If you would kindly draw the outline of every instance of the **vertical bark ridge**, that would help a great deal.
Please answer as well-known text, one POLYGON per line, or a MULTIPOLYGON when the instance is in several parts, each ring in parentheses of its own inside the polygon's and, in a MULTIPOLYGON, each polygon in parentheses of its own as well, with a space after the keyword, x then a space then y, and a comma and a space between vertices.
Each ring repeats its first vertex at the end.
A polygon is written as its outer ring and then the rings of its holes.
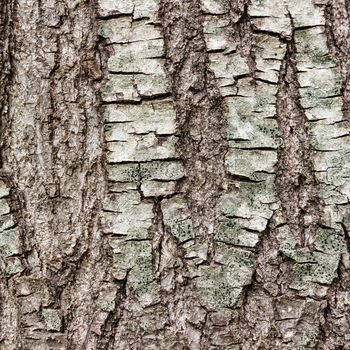
POLYGON ((225 132, 227 123, 219 90, 216 85, 214 76, 208 67, 209 62, 203 33, 201 15, 198 2, 191 2, 163 1, 161 12, 161 17, 165 40, 167 61, 166 66, 171 82, 177 113, 177 122, 179 126, 179 140, 177 146, 184 161, 187 177, 183 190, 186 194, 190 205, 195 232, 198 243, 204 243, 208 249, 208 262, 212 259, 214 252, 213 238, 215 222, 215 208, 219 197, 223 190, 225 175, 224 159, 227 148, 227 144, 225 132))
POLYGON ((318 316, 323 313, 320 305, 312 300, 298 296, 293 287, 293 261, 284 255, 283 242, 284 230, 288 227, 287 231, 293 236, 300 247, 311 246, 322 216, 319 202, 317 185, 311 161, 312 152, 306 125, 307 120, 300 102, 299 87, 296 64, 296 52, 293 21, 291 16, 291 32, 287 39, 285 34, 278 37, 286 49, 279 73, 276 106, 276 116, 283 143, 278 149, 278 160, 276 164, 276 173, 275 184, 280 207, 275 212, 264 233, 257 256, 257 265, 253 284, 249 287, 241 314, 241 332, 245 335, 244 346, 254 349, 285 348, 289 346, 301 346, 303 341, 302 337, 308 338, 304 345, 311 345, 315 336, 312 335, 313 329, 308 324, 316 324, 316 331, 321 320, 318 316))
MULTIPOLYGON (((9 85, 11 81, 12 65, 13 37, 13 25, 15 9, 15 3, 12 1, 3 1, 0 6, 0 38, 1 42, 0 47, 0 108, 1 123, 0 126, 1 134, 4 135, 7 131, 3 126, 7 117, 10 103, 9 102, 10 98, 8 93, 9 85)), ((1 137, 1 154, 3 147, 3 136, 1 137)), ((0 164, 1 168, 3 162, 1 156, 0 164)))
POLYGON ((195 322, 197 311, 189 306, 193 300, 192 286, 186 286, 190 278, 184 259, 185 247, 192 246, 194 237, 190 211, 186 202, 182 197, 183 192, 181 184, 184 180, 185 173, 180 154, 175 146, 179 136, 176 127, 176 114, 164 67, 164 41, 158 18, 160 6, 156 0, 145 4, 137 0, 130 1, 99 2, 100 34, 105 38, 109 53, 105 83, 102 93, 104 108, 106 161, 108 189, 104 203, 103 232, 108 238, 113 251, 113 258, 117 267, 115 273, 116 279, 125 281, 125 293, 122 299, 117 301, 120 317, 113 327, 113 340, 108 349, 132 349, 148 347, 163 348, 171 347, 180 349, 186 344, 192 348, 198 348, 200 334, 188 321, 189 317, 195 322))
POLYGON ((244 343, 244 333, 250 327, 239 325, 240 311, 245 309, 247 292, 254 281, 254 271, 262 249, 265 245, 268 225, 271 218, 278 206, 274 188, 274 166, 277 160, 277 149, 281 142, 275 115, 275 97, 277 90, 278 72, 284 53, 284 48, 275 37, 271 38, 263 32, 253 33, 249 8, 244 3, 201 1, 204 14, 204 30, 209 59, 209 66, 213 73, 224 102, 228 121, 225 134, 228 146, 228 151, 225 156, 225 177, 228 184, 226 191, 221 194, 216 210, 219 222, 214 235, 216 249, 213 261, 217 264, 212 271, 203 269, 197 283, 203 295, 203 302, 209 310, 206 331, 206 346, 232 346, 238 343, 247 348, 259 344, 254 340, 244 343))
MULTIPOLYGON (((93 2, 40 1, 26 1, 16 2, 17 10, 16 25, 13 31, 13 39, 16 50, 12 51, 14 68, 10 84, 11 106, 7 118, 2 120, 2 128, 8 130, 3 137, 3 166, 11 180, 11 191, 16 187, 24 201, 17 203, 23 214, 23 219, 18 230, 12 231, 12 241, 2 235, 2 246, 7 249, 3 254, 10 257, 19 254, 15 267, 8 271, 13 281, 12 297, 18 306, 18 313, 22 344, 9 343, 7 348, 12 349, 52 346, 59 348, 74 349, 84 347, 95 308, 93 297, 98 291, 107 268, 98 227, 99 215, 103 192, 103 184, 101 136, 101 120, 96 107, 99 103, 96 81, 99 77, 97 60, 95 56, 97 36, 93 2), (25 233, 20 236, 20 229, 25 233)), ((14 321, 9 317, 3 320, 5 325, 14 321)))
POLYGON ((18 228, 22 218, 21 205, 23 202, 18 194, 14 183, 6 168, 4 168, 3 153, 6 136, 9 132, 10 120, 9 116, 11 103, 10 92, 14 72, 13 61, 13 52, 15 51, 14 40, 14 24, 16 20, 16 5, 15 1, 3 1, 0 6, 0 133, 0 144, 1 148, 0 153, 0 189, 1 204, 0 229, 2 239, 1 250, 1 285, 0 296, 1 300, 0 313, 3 321, 0 327, 0 346, 9 349, 20 349, 23 343, 22 336, 22 327, 20 317, 20 306, 16 297, 16 286, 13 275, 24 270, 24 259, 16 257, 12 257, 10 253, 20 253, 24 250, 20 245, 19 238, 22 234, 22 242, 24 235, 18 228), (10 242, 11 237, 16 243, 10 242), (10 239, 5 239, 8 234, 10 239), (13 247, 14 252, 10 251, 13 247))
MULTIPOLYGON (((207 40, 215 26, 210 20, 210 8, 203 7, 201 2, 181 1, 162 1, 161 17, 166 47, 166 65, 171 84, 177 112, 178 133, 180 138, 177 146, 185 165, 186 177, 182 190, 189 205, 196 238, 197 253, 185 254, 186 257, 196 257, 195 265, 189 262, 189 269, 195 279, 194 284, 196 288, 192 293, 191 302, 185 307, 189 309, 189 321, 192 325, 192 337, 199 340, 189 344, 189 349, 209 349, 213 344, 224 345, 231 341, 227 335, 227 328, 231 315, 229 311, 220 312, 221 305, 234 304, 237 297, 236 288, 230 291, 226 283, 221 264, 227 264, 219 258, 227 252, 218 242, 217 231, 220 224, 218 206, 222 196, 227 191, 226 158, 228 149, 227 130, 227 108, 224 102, 225 88, 229 94, 232 89, 229 82, 221 88, 221 82, 215 78, 215 65, 210 59, 211 51, 218 59, 222 49, 220 40, 207 40), (193 299, 198 294, 199 300, 193 299), (202 16, 203 11, 206 15, 202 16)), ((215 9, 219 15, 227 10, 219 6, 215 9)), ((225 25, 226 18, 216 18, 225 25)))
MULTIPOLYGON (((325 11, 326 21, 326 31, 328 47, 331 55, 337 63, 340 71, 342 87, 341 91, 342 105, 342 117, 340 123, 349 130, 350 91, 349 78, 350 71, 349 60, 350 45, 349 38, 350 25, 349 14, 349 4, 345 1, 330 1, 327 6, 325 11)), ((322 327, 322 337, 320 341, 319 348, 323 350, 335 348, 346 348, 350 346, 350 341, 347 335, 347 330, 350 326, 349 313, 349 308, 346 301, 350 285, 349 260, 348 255, 343 256, 338 269, 338 275, 336 280, 328 291, 328 303, 324 315, 325 321, 322 327)), ((341 223, 347 244, 347 252, 349 252, 349 222, 348 215, 343 218, 341 223)), ((343 161, 342 166, 346 167, 347 163, 343 161)))
POLYGON ((286 43, 286 54, 281 67, 277 97, 277 118, 284 145, 279 148, 275 184, 280 202, 280 206, 269 225, 269 238, 263 240, 258 258, 256 273, 252 288, 248 291, 242 312, 243 330, 253 326, 255 331, 248 331, 245 336, 246 345, 250 348, 283 348, 298 347, 315 348, 321 346, 324 336, 324 327, 329 310, 330 297, 326 294, 336 286, 337 271, 340 259, 345 252, 344 232, 342 228, 343 214, 338 215, 340 207, 336 207, 333 197, 337 191, 332 193, 332 184, 338 186, 341 193, 342 180, 334 180, 343 172, 339 169, 334 169, 335 175, 330 175, 332 164, 339 162, 348 144, 338 145, 330 135, 348 135, 339 127, 335 126, 339 118, 339 84, 334 62, 329 56, 325 39, 324 5, 316 6, 311 2, 305 2, 304 15, 300 14, 297 2, 282 3, 274 1, 265 7, 253 1, 249 11, 256 27, 255 32, 262 31, 286 43), (274 22, 270 21, 268 14, 275 16, 274 22), (261 328, 260 335, 256 337, 256 330, 261 328))
POLYGON ((335 1, 331 0, 327 6, 325 14, 326 16, 326 33, 327 35, 329 48, 332 55, 337 61, 340 68, 342 79, 342 89, 341 93, 343 100, 343 111, 345 119, 348 121, 350 120, 350 90, 349 77, 350 67, 349 63, 350 47, 349 33, 350 29, 349 22, 349 5, 346 0, 335 1))

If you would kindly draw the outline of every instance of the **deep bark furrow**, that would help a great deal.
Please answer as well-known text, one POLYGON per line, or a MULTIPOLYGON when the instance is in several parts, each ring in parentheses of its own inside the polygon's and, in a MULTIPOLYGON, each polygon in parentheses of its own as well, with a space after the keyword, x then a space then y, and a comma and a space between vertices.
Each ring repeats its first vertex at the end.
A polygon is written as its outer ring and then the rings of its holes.
POLYGON ((0 153, 1 154, 0 163, 1 169, 3 166, 2 154, 4 147, 4 136, 9 130, 4 127, 7 120, 10 106, 9 86, 11 82, 11 75, 13 71, 12 56, 14 50, 13 41, 13 29, 15 18, 15 1, 3 1, 0 5, 0 118, 1 116, 0 125, 1 134, 0 143, 1 148, 0 153))
POLYGON ((177 146, 185 165, 187 178, 183 190, 186 194, 190 207, 197 241, 206 245, 208 250, 208 262, 212 260, 214 252, 215 207, 219 197, 224 188, 225 174, 225 155, 227 151, 226 131, 227 125, 223 102, 213 74, 208 67, 209 63, 203 30, 200 9, 198 1, 163 1, 160 14, 164 35, 167 61, 166 66, 169 75, 177 113, 178 132, 180 137, 177 146))
POLYGON ((336 0, 330 0, 325 12, 326 18, 326 33, 327 35, 329 48, 332 55, 337 62, 339 66, 342 79, 342 89, 341 94, 343 101, 343 111, 346 122, 350 123, 350 88, 349 79, 350 65, 349 61, 350 55, 350 32, 349 6, 348 1, 344 0, 334 1, 336 0))
POLYGON ((256 67, 256 63, 254 55, 254 45, 255 47, 254 38, 252 24, 248 11, 249 5, 249 1, 245 0, 230 0, 229 5, 230 13, 229 11, 230 16, 231 38, 232 42, 237 44, 238 50, 245 59, 250 71, 250 73, 253 77, 255 75, 256 67))
MULTIPOLYGON (((330 53, 338 65, 340 71, 342 87, 341 91, 342 103, 342 113, 343 117, 341 123, 348 131, 350 128, 349 122, 350 100, 350 86, 349 82, 350 72, 350 67, 349 63, 350 55, 350 46, 349 35, 350 31, 349 8, 349 3, 346 1, 335 1, 331 0, 325 10, 326 20, 326 29, 327 41, 330 53)), ((346 300, 350 286, 349 258, 345 255, 339 265, 337 278, 327 293, 327 299, 328 303, 324 315, 325 321, 321 329, 322 333, 322 337, 319 344, 319 349, 326 350, 336 348, 348 348, 350 344, 347 334, 350 326, 349 309, 346 300)), ((341 224, 346 237, 347 247, 347 252, 349 252, 349 216, 347 213, 341 224)), ((342 166, 346 166, 345 162, 342 166)))
POLYGON ((279 87, 277 95, 277 118, 281 135, 283 140, 283 145, 279 150, 276 177, 276 185, 281 206, 281 214, 290 230, 292 235, 297 239, 298 243, 301 247, 312 247, 313 242, 316 230, 321 224, 322 210, 322 205, 321 200, 318 195, 318 185, 315 176, 312 161, 312 150, 307 129, 307 119, 303 108, 300 103, 299 86, 296 63, 296 50, 293 26, 291 37, 286 46, 286 55, 282 64, 279 82, 279 87))

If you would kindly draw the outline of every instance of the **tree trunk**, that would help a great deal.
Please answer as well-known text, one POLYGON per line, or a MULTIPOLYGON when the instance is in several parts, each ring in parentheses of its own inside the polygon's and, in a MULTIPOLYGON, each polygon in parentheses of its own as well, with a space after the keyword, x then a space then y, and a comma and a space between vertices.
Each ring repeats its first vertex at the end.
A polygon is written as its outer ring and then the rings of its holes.
POLYGON ((1 119, 0 194, 0 350, 94 349, 99 350, 186 350, 350 349, 350 124, 350 3, 346 0, 3 0, 0 4, 0 115, 1 119))

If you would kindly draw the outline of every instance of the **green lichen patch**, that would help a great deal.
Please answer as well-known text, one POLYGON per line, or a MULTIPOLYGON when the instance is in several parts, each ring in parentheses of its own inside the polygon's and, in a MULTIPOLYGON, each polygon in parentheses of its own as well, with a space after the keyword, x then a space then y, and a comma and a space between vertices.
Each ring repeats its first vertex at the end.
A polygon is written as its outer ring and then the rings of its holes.
POLYGON ((114 257, 114 261, 117 267, 125 270, 134 269, 139 269, 140 272, 144 268, 148 274, 150 268, 152 271, 152 265, 151 261, 152 257, 152 247, 150 241, 131 241, 115 240, 114 243, 115 254, 114 257))
POLYGON ((311 144, 315 150, 330 151, 335 150, 346 150, 350 151, 350 136, 348 128, 344 125, 338 124, 328 124, 321 121, 317 122, 308 123, 307 127, 310 135, 311 144))
POLYGON ((218 311, 227 308, 237 307, 242 291, 242 287, 236 287, 237 284, 234 280, 231 275, 234 272, 228 268, 224 269, 220 267, 201 267, 199 271, 200 276, 195 279, 196 286, 201 304, 208 308, 208 309, 218 311))
POLYGON ((138 184, 136 183, 127 183, 113 182, 108 184, 108 192, 113 193, 120 193, 132 191, 138 189, 138 184))
POLYGON ((155 304, 160 302, 160 295, 161 291, 159 285, 155 282, 151 282, 149 283, 145 283, 139 284, 136 286, 134 286, 134 292, 142 307, 148 307, 155 304))
POLYGON ((336 66, 335 60, 330 56, 328 48, 326 35, 323 27, 316 27, 314 28, 309 28, 305 30, 300 30, 296 31, 295 35, 295 39, 297 51, 296 60, 298 69, 301 70, 316 68, 332 68, 336 66))
POLYGON ((342 233, 331 229, 319 229, 315 237, 314 246, 317 251, 312 252, 308 247, 298 247, 296 238, 292 236, 290 231, 286 225, 278 229, 277 237, 280 243, 280 251, 287 256, 296 262, 293 273, 294 277, 290 288, 301 290, 307 290, 312 282, 327 284, 331 284, 336 275, 336 272, 341 254, 346 251, 346 245, 342 233))
POLYGON ((301 100, 302 105, 305 109, 318 106, 320 100, 329 98, 332 96, 336 96, 340 95, 341 85, 341 80, 339 74, 335 68, 331 69, 318 69, 316 68, 301 72, 298 73, 298 79, 300 83, 301 88, 299 89, 301 100))
POLYGON ((245 250, 232 247, 222 243, 216 243, 216 254, 213 260, 221 266, 201 266, 199 270, 199 276, 196 280, 196 284, 200 299, 203 304, 210 309, 215 310, 220 310, 226 308, 236 307, 241 295, 244 286, 250 284, 254 268, 254 257, 252 253, 245 250))
POLYGON ((122 44, 114 44, 115 52, 109 59, 107 65, 109 71, 114 72, 134 73, 135 74, 139 73, 150 74, 163 74, 164 69, 161 61, 153 58, 154 57, 160 57, 164 55, 164 44, 162 39, 154 39, 156 40, 140 41, 132 43, 122 44))
POLYGON ((1 198, 3 199, 0 199, 0 215, 4 215, 10 213, 10 207, 6 199, 5 198, 1 198))
POLYGON ((347 251, 346 243, 344 235, 342 232, 331 229, 319 229, 315 237, 314 245, 316 249, 328 254, 333 255, 344 253, 347 251))
POLYGON ((245 223, 248 227, 250 222, 249 220, 227 219, 221 219, 217 229, 213 238, 217 241, 223 242, 239 246, 255 247, 259 240, 258 234, 250 232, 245 229, 244 225, 245 223))
POLYGON ((255 181, 264 180, 266 177, 265 173, 274 173, 274 168, 277 162, 277 152, 273 151, 257 150, 241 149, 237 149, 231 148, 226 159, 226 163, 230 174, 235 175, 247 177, 255 181))
POLYGON ((126 193, 116 194, 108 194, 105 199, 104 202, 103 209, 105 210, 112 211, 118 213, 125 213, 130 210, 141 204, 141 199, 140 195, 138 191, 130 191, 126 193))
POLYGON ((126 133, 133 134, 141 134, 153 132, 157 134, 166 135, 170 135, 175 133, 175 123, 176 115, 175 110, 171 101, 165 100, 163 101, 153 102, 144 102, 138 105, 129 105, 109 106, 105 109, 104 116, 106 123, 105 129, 107 128, 108 133, 105 137, 107 141, 113 141, 118 134, 118 130, 125 130, 126 133))
POLYGON ((134 1, 132 0, 99 0, 98 2, 100 13, 102 12, 102 14, 107 15, 111 12, 115 12, 123 14, 132 14, 134 7, 134 1))
POLYGON ((6 273, 10 275, 14 275, 18 273, 21 273, 25 268, 22 263, 20 258, 15 257, 8 257, 6 260, 6 273))
POLYGON ((119 75, 108 75, 106 81, 102 90, 101 91, 102 100, 105 102, 118 102, 126 100, 131 101, 141 101, 141 98, 138 93, 135 87, 135 82, 134 75, 119 75))
POLYGON ((185 171, 182 163, 177 161, 151 161, 153 162, 142 163, 140 166, 141 178, 144 180, 151 180, 170 181, 174 181, 182 179, 185 175, 185 171))
POLYGON ((152 247, 150 241, 120 241, 114 240, 114 249, 115 253, 114 258, 114 263, 117 269, 128 272, 127 277, 128 285, 135 297, 137 297, 142 304, 146 305, 155 303, 159 296, 158 295, 159 290, 153 282, 152 247))
POLYGON ((176 183, 171 181, 170 182, 154 181, 147 181, 143 183, 142 182, 141 188, 142 194, 146 197, 168 196, 175 193, 176 191, 176 183))
POLYGON ((304 1, 302 4, 298 1, 294 1, 292 2, 288 0, 283 0, 283 1, 287 8, 293 18, 295 28, 297 28, 323 26, 325 25, 325 20, 324 13, 323 9, 319 6, 315 6, 314 1, 304 1))
POLYGON ((114 310, 116 306, 115 300, 116 300, 117 295, 117 291, 115 286, 113 285, 106 285, 108 286, 104 286, 99 295, 97 300, 97 304, 101 310, 108 312, 110 312, 114 310))
POLYGON ((5 230, 9 228, 14 226, 15 224, 15 223, 14 219, 12 215, 2 215, 4 216, 0 216, 0 232, 5 230))
POLYGON ((150 18, 154 22, 157 18, 160 5, 160 0, 150 0, 146 1, 142 0, 133 0, 134 4, 134 9, 133 18, 139 20, 145 18, 150 18))
POLYGON ((290 20, 287 15, 287 11, 286 4, 284 0, 253 0, 249 8, 249 14, 252 18, 254 25, 259 29, 264 31, 268 31, 278 33, 282 32, 289 33, 291 32, 291 25, 290 20))
POLYGON ((281 146, 282 140, 278 125, 276 120, 272 119, 260 118, 254 115, 250 117, 243 117, 229 118, 228 133, 228 138, 232 147, 239 148, 272 148, 276 149, 281 146))
POLYGON ((229 11, 229 7, 226 1, 222 0, 202 0, 200 1, 202 10, 206 12, 206 13, 217 14, 224 14, 228 12, 229 11))
MULTIPOLYGON (((237 184, 238 189, 222 196, 218 204, 218 212, 227 217, 238 217, 240 218, 254 220, 259 217, 259 221, 254 223, 261 225, 266 226, 268 219, 272 216, 273 211, 270 205, 276 202, 276 198, 273 184, 274 176, 271 176, 264 181, 256 183, 242 182, 237 184)), ((256 230, 260 231, 261 227, 256 230)))
POLYGON ((132 0, 99 0, 98 3, 100 11, 107 12, 111 11, 126 14, 132 14, 134 7, 134 1, 132 0))
POLYGON ((192 222, 187 204, 183 199, 176 197, 164 200, 163 200, 161 205, 163 216, 164 225, 168 231, 176 238, 181 242, 185 242, 194 238, 194 234, 192 222))
POLYGON ((125 182, 136 183, 140 182, 141 178, 139 165, 136 163, 129 163, 129 164, 107 165, 107 168, 108 180, 119 182, 125 182))
POLYGON ((143 135, 128 135, 127 141, 123 142, 111 142, 107 143, 107 161, 112 163, 125 162, 141 162, 164 159, 170 158, 174 158, 177 149, 175 148, 178 138, 174 136, 166 137, 160 137, 153 133, 143 135))
POLYGON ((133 21, 131 16, 129 17, 124 17, 114 18, 107 20, 101 21, 99 29, 99 35, 107 39, 113 43, 130 43, 138 41, 146 41, 150 40, 159 39, 162 37, 160 29, 153 25, 154 24, 147 23, 147 20, 133 21))
POLYGON ((205 244, 199 244, 194 242, 194 240, 191 240, 184 243, 183 246, 185 250, 185 258, 187 259, 191 259, 188 266, 190 266, 191 269, 191 273, 195 276, 197 275, 197 266, 207 260, 208 254, 208 246, 205 244))
POLYGON ((252 117, 252 114, 259 118, 271 118, 275 116, 276 112, 276 95, 277 89, 275 85, 262 82, 257 82, 249 78, 239 79, 236 85, 238 90, 237 91, 238 96, 230 97, 226 99, 229 112, 229 118, 236 118, 237 116, 244 117, 252 117))
POLYGON ((307 263, 299 264, 299 263, 294 266, 293 274, 294 278, 292 283, 291 283, 290 287, 299 290, 307 290, 311 282, 319 283, 324 284, 331 284, 333 280, 336 276, 336 272, 339 262, 340 256, 337 254, 333 255, 325 254, 320 252, 316 252, 312 255, 315 260, 315 263, 307 263))
POLYGON ((105 232, 112 233, 116 235, 123 235, 127 239, 146 239, 148 236, 148 230, 151 225, 154 216, 152 203, 141 202, 139 191, 130 191, 125 193, 116 193, 108 195, 104 203, 104 209, 109 211, 104 213, 102 220, 105 232))
POLYGON ((0 180, 0 198, 2 198, 8 196, 10 193, 10 187, 2 180, 0 180))
POLYGON ((49 331, 54 331, 58 332, 61 330, 62 326, 62 319, 59 310, 53 309, 42 309, 42 314, 46 328, 49 331))
POLYGON ((257 73, 256 73, 258 78, 274 83, 278 83, 280 67, 285 54, 286 45, 277 38, 269 35, 255 35, 256 44, 255 53, 255 57, 257 73))
POLYGON ((340 122, 343 118, 342 111, 342 101, 341 97, 334 97, 332 98, 320 99, 316 105, 313 105, 306 109, 305 112, 306 117, 311 121, 320 120, 320 119, 327 123, 331 124, 336 122, 340 122))
POLYGON ((340 151, 324 152, 316 152, 313 157, 312 159, 315 172, 316 171, 326 171, 326 172, 332 168, 336 168, 340 169, 340 164, 342 164, 346 166, 347 163, 348 153, 346 150, 338 150, 340 151))
POLYGON ((149 75, 140 74, 135 76, 135 85, 140 96, 145 97, 151 97, 163 94, 166 94, 170 92, 170 89, 168 83, 167 77, 165 71, 160 73, 149 75))
POLYGON ((142 19, 149 18, 154 20, 157 16, 159 5, 159 0, 148 0, 146 3, 142 0, 98 0, 98 7, 100 15, 107 16, 112 14, 116 14, 129 15, 133 18, 138 20, 142 19))
POLYGON ((251 276, 255 265, 254 260, 254 255, 249 251, 229 246, 223 243, 216 243, 216 253, 214 259, 217 262, 234 270, 238 272, 237 279, 231 283, 237 283, 237 286, 245 285, 250 282, 251 276))
POLYGON ((207 49, 208 51, 223 50, 227 49, 227 51, 235 51, 237 47, 237 43, 230 40, 230 35, 228 30, 230 23, 230 17, 226 15, 221 16, 204 16, 203 27, 204 35, 206 43, 207 49))
POLYGON ((0 251, 2 255, 6 257, 21 253, 21 243, 19 230, 16 228, 12 229, 10 229, 0 232, 0 251))
POLYGON ((223 55, 220 53, 212 53, 209 57, 209 67, 214 73, 219 85, 219 87, 223 87, 234 84, 235 80, 234 77, 245 74, 249 74, 249 68, 244 59, 239 53, 234 53, 223 55))

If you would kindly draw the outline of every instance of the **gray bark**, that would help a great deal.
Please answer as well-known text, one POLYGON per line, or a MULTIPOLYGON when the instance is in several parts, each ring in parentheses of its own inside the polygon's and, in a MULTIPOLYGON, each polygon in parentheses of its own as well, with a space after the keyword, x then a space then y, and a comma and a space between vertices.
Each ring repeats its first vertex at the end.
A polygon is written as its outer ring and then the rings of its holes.
POLYGON ((349 86, 350 63, 350 7, 347 0, 40 0, 4 0, 0 5, 0 279, 0 349, 172 350, 305 349, 350 349, 350 275, 349 271, 350 189, 349 86))

